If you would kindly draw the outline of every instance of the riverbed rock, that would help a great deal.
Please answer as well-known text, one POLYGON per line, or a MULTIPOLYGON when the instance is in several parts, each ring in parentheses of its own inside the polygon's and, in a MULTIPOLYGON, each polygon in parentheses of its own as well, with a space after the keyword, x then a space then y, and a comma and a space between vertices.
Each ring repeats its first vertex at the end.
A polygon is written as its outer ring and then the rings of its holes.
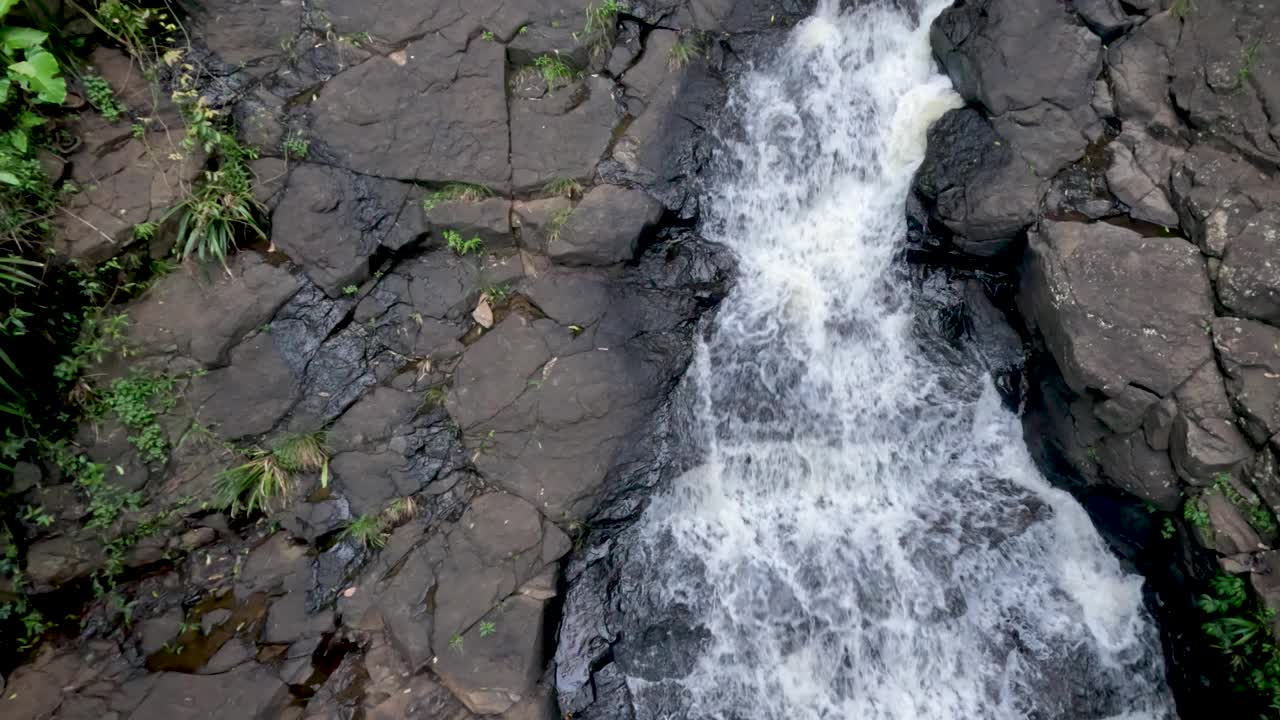
POLYGON ((1255 321, 1237 318, 1220 317, 1213 320, 1213 338, 1219 361, 1224 373, 1233 408, 1240 414, 1245 430, 1255 443, 1262 443, 1280 431, 1280 329, 1255 321))
POLYGON ((429 34, 388 56, 376 56, 326 82, 312 107, 315 117, 313 133, 332 150, 340 166, 368 176, 435 182, 458 181, 505 189, 510 176, 508 131, 505 95, 505 52, 500 44, 452 39, 440 34, 429 34))
POLYGON ((1071 388, 1082 393, 1087 387, 1115 397, 1129 383, 1164 397, 1212 357, 1211 343, 1205 331, 1213 312, 1211 293, 1200 254, 1192 244, 1178 238, 1145 238, 1131 230, 1105 224, 1044 221, 1030 235, 1018 303, 1026 319, 1041 332, 1050 351, 1071 388))
POLYGON ((1245 225, 1239 234, 1226 245, 1223 261, 1218 273, 1218 295, 1223 304, 1235 315, 1258 320, 1280 327, 1280 262, 1276 261, 1280 248, 1280 209, 1273 209, 1255 215, 1245 225))
POLYGON ((546 254, 557 262, 573 265, 606 265, 633 259, 641 234, 659 220, 662 210, 661 204, 641 191, 600 184, 588 192, 546 245, 546 254))
MULTIPOLYGON (((180 673, 159 673, 153 678, 143 678, 146 683, 143 699, 131 713, 123 716, 133 720, 146 720, 151 718, 178 717, 213 720, 230 717, 263 717, 282 710, 288 702, 287 687, 271 673, 263 672, 255 666, 247 665, 223 674, 195 675, 180 673)), ((130 689, 126 686, 121 692, 127 693, 130 689)))
POLYGON ((557 90, 542 100, 513 100, 510 119, 511 185, 516 192, 538 190, 550 183, 561 180, 589 181, 609 144, 619 115, 612 93, 613 84, 604 78, 592 77, 557 90))

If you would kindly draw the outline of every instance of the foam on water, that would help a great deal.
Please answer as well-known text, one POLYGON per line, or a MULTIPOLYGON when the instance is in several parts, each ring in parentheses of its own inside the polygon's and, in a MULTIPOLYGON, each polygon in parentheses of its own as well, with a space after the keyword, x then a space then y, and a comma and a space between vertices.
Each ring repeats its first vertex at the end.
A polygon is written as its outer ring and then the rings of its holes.
POLYGON ((924 155, 926 127, 959 101, 932 63, 926 29, 943 5, 934 1, 917 24, 898 9, 874 5, 841 12, 837 2, 824 2, 815 15, 797 26, 777 58, 743 78, 728 107, 742 129, 727 145, 720 182, 709 195, 707 234, 735 249, 741 276, 689 373, 701 397, 697 430, 706 461, 654 500, 639 523, 639 541, 670 558, 670 573, 656 584, 666 603, 684 608, 710 636, 690 675, 659 683, 674 687, 681 710, 645 705, 656 683, 628 677, 640 717, 787 719, 1164 718, 1171 713, 1158 640, 1141 603, 1141 579, 1124 573, 1076 502, 1047 484, 1028 456, 1017 417, 1002 407, 976 352, 967 367, 933 361, 913 332, 913 289, 895 259, 904 237, 904 204, 913 172, 924 155))

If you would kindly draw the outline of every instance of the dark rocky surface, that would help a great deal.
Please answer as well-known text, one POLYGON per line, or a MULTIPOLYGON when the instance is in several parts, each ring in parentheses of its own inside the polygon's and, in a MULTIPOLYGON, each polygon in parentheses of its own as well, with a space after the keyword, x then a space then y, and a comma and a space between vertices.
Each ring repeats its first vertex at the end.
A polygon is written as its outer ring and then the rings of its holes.
MULTIPOLYGON (((205 102, 236 120, 242 139, 262 156, 251 164, 270 239, 231 255, 226 265, 185 263, 126 306, 125 357, 104 357, 92 375, 101 385, 142 371, 174 378, 173 402, 156 413, 165 459, 145 458, 113 414, 81 427, 78 450, 109 468, 108 482, 139 494, 140 506, 104 532, 83 529, 89 510, 56 468, 26 467, 14 489, 52 514, 53 525, 28 528, 22 568, 36 602, 72 597, 83 619, 3 677, 5 718, 471 718, 542 720, 561 717, 549 662, 558 639, 565 559, 594 516, 642 503, 655 478, 631 484, 617 478, 658 471, 654 431, 688 362, 698 321, 722 296, 729 263, 688 229, 697 212, 691 185, 706 156, 696 147, 735 60, 730 46, 801 10, 760 3, 734 16, 731 2, 636 3, 610 26, 588 34, 583 3, 486 0, 457 7, 389 0, 368 5, 216 0, 187 18, 205 102), (259 517, 228 517, 212 503, 219 474, 292 433, 324 431, 329 460, 324 472, 296 472, 289 494, 259 517), (533 63, 546 55, 563 57, 574 75, 549 89, 533 63), (704 50, 679 67, 670 60, 674 42, 707 31, 704 50), (376 518, 385 532, 366 545, 345 530, 360 518, 376 518), (304 159, 282 150, 286 136, 308 140, 304 159), (471 183, 475 192, 434 200, 451 183, 471 183), (481 246, 462 254, 448 244, 454 233, 481 246), (86 590, 109 577, 110 590, 85 602, 86 590)), ((136 224, 159 220, 206 163, 201 155, 170 156, 161 130, 134 139, 128 126, 85 114, 68 173, 86 188, 68 207, 82 217, 59 219, 67 257, 99 262, 127 251, 163 256, 169 236, 148 245, 130 235, 136 224)), ((132 104, 150 89, 117 52, 95 52, 96 69, 132 104)), ((174 107, 160 107, 170 125, 182 127, 174 107)))
POLYGON ((1269 575, 1275 537, 1275 391, 1272 378, 1279 320, 1273 307, 1280 280, 1274 271, 1280 165, 1274 152, 1280 131, 1273 121, 1280 73, 1269 61, 1280 46, 1280 15, 1263 5, 1235 0, 1188 3, 1084 1, 1019 3, 979 0, 945 10, 932 29, 933 50, 969 106, 951 112, 930 130, 928 155, 914 187, 928 226, 951 232, 940 247, 979 257, 1001 255, 989 267, 1009 267, 1019 287, 1014 309, 1031 340, 1026 436, 1047 474, 1076 492, 1115 547, 1149 577, 1154 615, 1163 623, 1170 676, 1183 718, 1212 716, 1227 690, 1221 658, 1198 628, 1203 618, 1194 600, 1217 571, 1246 575, 1266 607, 1277 607, 1269 575), (1000 174, 1012 154, 1022 159, 1023 174, 1000 174), (1137 497, 1153 510, 1148 514, 1127 497, 1137 497))

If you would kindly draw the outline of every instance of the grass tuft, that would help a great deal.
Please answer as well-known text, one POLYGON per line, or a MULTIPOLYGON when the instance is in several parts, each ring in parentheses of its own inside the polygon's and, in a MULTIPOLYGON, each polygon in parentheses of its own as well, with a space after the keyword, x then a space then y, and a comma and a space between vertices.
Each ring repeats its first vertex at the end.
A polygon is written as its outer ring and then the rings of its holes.
POLYGON ((465 183, 449 183, 439 190, 425 197, 422 202, 424 211, 429 212, 441 203, 457 201, 476 202, 493 196, 494 192, 485 186, 465 183))
POLYGON ((541 74, 548 88, 554 90, 571 82, 574 77, 573 69, 556 53, 543 55, 535 59, 534 65, 541 74))

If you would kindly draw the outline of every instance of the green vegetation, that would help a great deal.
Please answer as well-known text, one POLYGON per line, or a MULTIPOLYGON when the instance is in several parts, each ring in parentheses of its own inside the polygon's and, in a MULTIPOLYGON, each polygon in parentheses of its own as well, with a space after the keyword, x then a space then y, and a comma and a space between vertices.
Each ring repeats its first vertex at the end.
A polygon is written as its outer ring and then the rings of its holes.
POLYGON ((465 241, 460 234, 454 230, 447 230, 442 234, 449 248, 458 256, 464 256, 472 252, 479 253, 483 248, 483 244, 479 237, 473 237, 465 241))
POLYGON ((1260 39, 1245 49, 1242 66, 1237 72, 1236 87, 1237 91, 1243 91, 1245 85, 1252 75, 1258 61, 1258 54, 1261 48, 1262 42, 1260 39))
POLYGON ((589 37, 611 34, 615 30, 618 15, 627 9, 627 5, 617 0, 601 0, 600 2, 588 5, 586 9, 586 22, 582 33, 589 37))
POLYGON ((353 296, 357 294, 359 290, 358 286, 353 284, 349 284, 342 288, 342 295, 349 297, 353 296))
POLYGON ((113 412, 130 432, 129 440, 137 449, 141 458, 147 463, 162 463, 168 460, 168 441, 158 422, 159 415, 172 409, 177 401, 173 393, 177 380, 172 377, 161 375, 150 375, 134 372, 128 377, 115 380, 110 389, 102 398, 105 408, 113 412))
POLYGON ((1170 11, 1173 16, 1180 19, 1185 17, 1193 7, 1191 1, 1192 0, 1173 0, 1170 6, 1170 11))
POLYGON ((1209 516, 1206 510, 1201 505, 1199 498, 1191 498, 1186 501, 1183 508, 1183 515, 1185 520, 1198 529, 1204 529, 1209 527, 1210 523, 1209 516))
POLYGON ((478 626, 478 631, 481 638, 485 638, 493 635, 496 631, 496 624, 491 621, 481 621, 478 626))
POLYGON ((349 522, 340 533, 340 538, 366 549, 381 549, 385 544, 385 525, 383 517, 379 514, 373 513, 366 513, 349 522))
POLYGON ((493 41, 495 38, 493 31, 485 30, 481 34, 481 39, 488 41, 493 41))
POLYGON ((561 230, 573 214, 573 208, 565 208, 552 215, 547 224, 547 237, 550 241, 554 242, 559 240, 561 230))
POLYGON ((126 110, 117 99, 111 86, 100 76, 87 74, 82 77, 81 81, 84 88, 87 100, 109 121, 116 122, 126 110))
POLYGON ((308 156, 310 147, 310 140, 302 133, 298 131, 291 131, 282 142, 282 149, 285 155, 286 160, 290 158, 299 159, 304 159, 308 156))
POLYGON ((429 212, 443 202, 463 201, 468 202, 476 202, 493 196, 492 190, 481 185, 462 183, 449 183, 439 190, 432 193, 423 199, 422 204, 424 211, 429 212))
POLYGON ((1172 540, 1176 535, 1176 528, 1175 524, 1171 518, 1165 517, 1162 522, 1161 535, 1164 540, 1172 540))
POLYGON ((449 647, 454 650, 461 652, 464 648, 464 638, 459 634, 454 634, 449 641, 449 647))
POLYGON ((506 302, 512 296, 512 291, 510 287, 506 285, 495 285, 487 288, 482 291, 482 295, 493 305, 500 305, 506 302))
POLYGON ((447 396, 448 387, 444 385, 437 385, 427 390, 424 396, 423 406, 426 411, 443 405, 447 396))
POLYGON ((669 64, 673 69, 678 69, 687 65, 690 60, 701 55, 701 46, 696 36, 691 36, 687 37, 681 36, 672 47, 670 53, 669 64))
POLYGON ((554 90, 571 82, 574 77, 574 70, 556 53, 539 56, 533 63, 542 76, 548 88, 554 90))
POLYGON ((1236 692, 1255 698, 1257 709, 1267 708, 1274 712, 1280 709, 1280 652, 1273 635, 1274 611, 1256 606, 1249 600, 1244 580, 1228 575, 1220 575, 1211 582, 1211 593, 1200 596, 1199 605, 1208 618, 1202 625, 1203 630, 1227 661, 1224 669, 1228 679, 1236 692))
POLYGON ((562 177, 551 180, 543 186, 543 192, 548 195, 557 196, 561 196, 572 199, 582 196, 583 188, 580 182, 572 178, 562 177))
POLYGON ((270 511, 277 500, 282 506, 293 486, 293 475, 298 472, 320 472, 322 486, 327 486, 329 452, 322 433, 291 434, 279 440, 268 450, 254 448, 247 453, 250 459, 243 464, 220 473, 215 483, 214 504, 234 516, 270 511))
POLYGON ((1275 533, 1280 529, 1272 512, 1258 498, 1247 499, 1232 485, 1230 475, 1226 473, 1220 473, 1215 476, 1214 487, 1224 495, 1228 500, 1245 514, 1253 527, 1264 533, 1275 533))

